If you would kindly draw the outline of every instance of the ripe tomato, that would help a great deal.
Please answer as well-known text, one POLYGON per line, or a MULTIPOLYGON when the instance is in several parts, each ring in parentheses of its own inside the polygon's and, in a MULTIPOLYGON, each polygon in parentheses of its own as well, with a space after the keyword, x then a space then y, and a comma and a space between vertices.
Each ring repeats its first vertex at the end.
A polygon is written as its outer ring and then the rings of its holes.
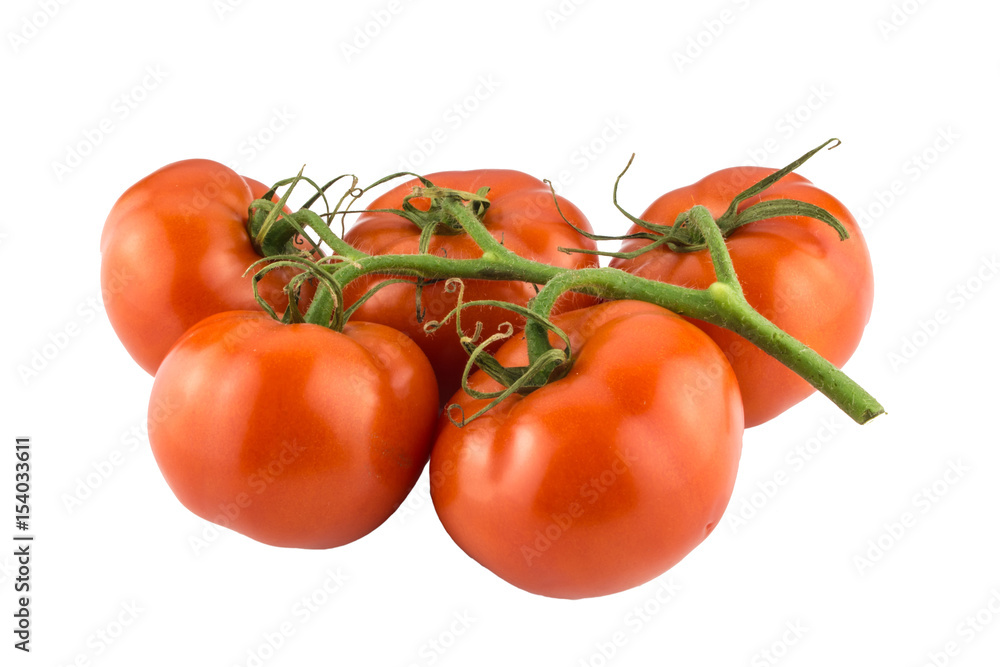
MULTIPOLYGON (((476 170, 434 173, 426 177, 436 186, 474 193, 488 185, 490 205, 483 219, 486 228, 509 249, 523 257, 556 266, 570 268, 597 267, 597 256, 558 252, 558 246, 594 249, 596 245, 571 228, 559 215, 548 186, 534 177, 513 170, 476 170)), ((444 281, 425 286, 420 305, 427 311, 423 321, 417 321, 415 286, 400 283, 385 287, 357 310, 357 319, 385 324, 409 334, 426 353, 436 371, 443 401, 457 390, 468 356, 460 344, 455 326, 449 325, 430 335, 423 331, 424 322, 443 318, 456 304, 456 293, 446 293, 444 281)), ((417 254, 421 229, 409 221, 392 213, 367 213, 346 233, 345 240, 368 254, 417 254)), ((481 280, 465 281, 465 300, 500 300, 524 306, 537 290, 531 283, 481 280)), ((431 241, 428 252, 457 259, 481 257, 482 251, 467 234, 440 232, 431 241)), ((468 324, 469 334, 478 320, 483 323, 483 338, 493 335, 505 321, 521 328, 524 320, 509 311, 497 308, 472 307, 463 311, 463 324, 468 324)), ((370 203, 370 209, 401 208, 403 200, 419 182, 415 180, 402 184, 370 203)), ((374 284, 387 276, 371 276, 354 281, 345 292, 345 301, 352 304, 374 284)), ((591 226, 581 211, 561 196, 558 201, 564 215, 579 228, 591 231, 591 226)), ((557 303, 556 313, 597 303, 595 298, 572 293, 557 303)), ((423 211, 429 208, 429 199, 411 199, 412 204, 423 211)))
MULTIPOLYGON (((564 314, 553 319, 570 337, 575 362, 568 375, 525 396, 514 395, 460 429, 442 417, 429 468, 433 503, 447 532, 467 554, 507 581, 532 593, 561 598, 583 598, 618 592, 650 580, 674 565, 712 531, 723 513, 733 489, 741 449, 743 420, 737 381, 724 355, 704 333, 671 312, 644 302, 616 301, 564 314)), ((528 360, 524 338, 505 342, 496 355, 505 366, 523 365, 528 360)), ((459 391, 453 399, 469 416, 486 403, 459 391)), ((495 391, 501 387, 480 370, 471 379, 472 389, 495 391)))
POLYGON ((438 410, 435 376, 425 356, 406 335, 379 324, 348 322, 342 334, 314 324, 281 324, 262 312, 238 311, 211 315, 184 334, 161 364, 152 387, 149 418, 150 446, 163 475, 180 502, 197 515, 271 545, 323 549, 346 544, 374 530, 398 507, 414 484, 427 460, 438 410))
MULTIPOLYGON (((101 238, 102 265, 101 272, 102 293, 109 320, 129 354, 148 372, 153 375, 171 346, 190 327, 210 314, 239 309, 260 309, 253 295, 250 277, 242 274, 261 257, 252 246, 247 230, 248 208, 254 198, 262 196, 268 188, 253 180, 243 178, 224 165, 208 160, 195 159, 173 163, 140 180, 122 195, 109 213, 101 238)), ((294 272, 283 268, 266 275, 259 285, 261 294, 280 313, 288 303, 283 288, 294 272)))
MULTIPOLYGON (((808 217, 788 216, 757 221, 737 229, 726 242, 747 301, 767 318, 837 366, 843 366, 856 349, 871 312, 874 287, 870 257, 858 224, 842 203, 801 176, 790 173, 761 194, 742 203, 740 210, 764 200, 795 199, 823 207, 842 223, 851 237, 841 242, 836 231, 823 222, 808 217)), ((711 336, 727 356, 736 372, 743 398, 747 428, 763 423, 810 395, 815 389, 792 371, 733 332, 699 321, 691 320, 711 336)), ((736 195, 775 171, 767 168, 742 167, 720 170, 694 184, 662 195, 639 217, 658 224, 673 224, 677 216, 697 204, 704 205, 718 219, 736 195)), ((663 246, 633 259, 614 259, 610 265, 643 277, 689 287, 704 288, 716 280, 708 249, 680 254, 663 246)), ((649 240, 626 240, 620 250, 628 252, 648 244, 649 240)), ((634 226, 629 233, 643 230, 634 226)))

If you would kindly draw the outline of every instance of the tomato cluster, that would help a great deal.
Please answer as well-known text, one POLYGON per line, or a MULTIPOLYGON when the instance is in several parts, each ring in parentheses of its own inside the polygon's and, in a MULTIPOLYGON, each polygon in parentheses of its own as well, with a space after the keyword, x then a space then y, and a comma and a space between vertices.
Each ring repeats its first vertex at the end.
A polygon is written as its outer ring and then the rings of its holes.
MULTIPOLYGON (((636 300, 603 301, 582 292, 561 295, 548 321, 550 345, 568 344, 570 358, 547 380, 515 393, 484 365, 462 382, 472 344, 451 326, 430 333, 426 323, 454 312, 460 296, 443 282, 390 271, 363 274, 329 296, 351 312, 345 324, 305 321, 288 285, 303 276, 294 263, 263 257, 250 229, 253 202, 269 194, 269 188, 213 161, 189 160, 166 166, 130 187, 112 208, 101 239, 103 284, 115 280, 117 289, 104 291, 109 319, 126 349, 141 367, 153 375, 150 442, 157 463, 173 493, 191 512, 270 545, 327 549, 357 540, 383 523, 401 504, 429 461, 432 501, 447 532, 467 554, 514 586, 542 595, 572 599, 610 594, 648 581, 671 567, 710 534, 725 510, 734 486, 744 427, 767 421, 812 391, 807 383, 733 332, 636 300), (254 278, 251 265, 269 269, 254 278)), ((871 310, 872 268, 858 227, 842 204, 793 173, 749 203, 791 198, 822 206, 850 232, 842 242, 826 224, 809 217, 786 215, 760 220, 733 231, 727 243, 748 302, 780 326, 840 366, 851 356, 871 310)), ((593 269, 598 266, 591 226, 581 211, 533 177, 512 170, 431 173, 423 180, 454 192, 479 193, 478 223, 515 255, 562 270, 593 269)), ((405 183, 376 199, 342 240, 365 254, 489 259, 460 225, 420 228, 403 211, 433 212, 432 200, 415 194, 416 181, 405 183)), ((540 285, 486 275, 463 282, 466 301, 491 301, 462 310, 466 322, 479 323, 478 340, 508 339, 477 350, 502 369, 525 369, 532 360, 520 316, 540 285)), ((716 278, 709 250, 655 244, 650 235, 630 234, 621 250, 654 249, 614 260, 613 266, 635 275, 689 287, 706 288, 716 278)), ((702 204, 720 217, 734 196, 774 170, 725 170, 658 199, 642 217, 664 232, 691 204, 702 204)))

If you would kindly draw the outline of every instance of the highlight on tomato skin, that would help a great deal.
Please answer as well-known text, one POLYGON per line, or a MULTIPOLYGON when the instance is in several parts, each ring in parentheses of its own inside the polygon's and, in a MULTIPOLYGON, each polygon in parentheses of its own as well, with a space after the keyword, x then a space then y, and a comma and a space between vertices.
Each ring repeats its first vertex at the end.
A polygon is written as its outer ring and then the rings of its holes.
MULTIPOLYGON (((591 225, 582 211, 564 197, 558 197, 559 209, 547 184, 520 171, 499 168, 431 173, 425 177, 436 186, 474 193, 485 186, 490 204, 481 222, 505 247, 523 257, 555 266, 575 269, 598 267, 598 259, 595 255, 562 253, 559 247, 596 249, 596 244, 579 233, 563 220, 561 213, 576 226, 589 232, 591 225)), ((424 322, 443 318, 456 304, 456 295, 445 291, 444 281, 426 285, 421 291, 421 306, 426 312, 421 320, 416 313, 416 287, 410 284, 393 284, 379 291, 356 312, 359 319, 385 324, 405 332, 420 345, 436 369, 442 403, 458 389, 468 356, 460 344, 455 326, 445 327, 430 335, 424 331, 424 322)), ((421 229, 411 221, 393 213, 373 212, 361 215, 344 237, 355 248, 371 254, 414 254, 418 252, 421 229)), ((465 300, 498 300, 523 306, 537 293, 532 283, 516 281, 466 280, 465 300)), ((468 234, 442 228, 430 241, 429 253, 454 259, 482 257, 482 250, 468 234)), ((463 316, 470 323, 482 321, 484 339, 498 332, 503 323, 512 321, 519 329, 524 324, 521 318, 504 309, 485 307, 470 307, 463 316)), ((418 181, 411 180, 388 191, 368 205, 369 209, 399 209, 418 181)), ((353 303, 385 275, 373 275, 355 281, 344 291, 347 304, 353 303)), ((583 294, 569 293, 557 303, 555 313, 595 304, 597 299, 583 294)), ((428 209, 429 199, 416 197, 411 203, 419 209, 428 209)))
MULTIPOLYGON (((664 573, 706 538, 722 517, 735 483, 743 432, 742 407, 736 377, 721 351, 702 331, 667 310, 643 302, 615 301, 554 317, 554 322, 570 335, 576 360, 569 375, 525 396, 514 395, 461 429, 442 416, 431 457, 430 472, 432 501, 447 532, 470 557, 513 585, 539 595, 572 599, 607 595, 637 586, 664 573)), ((522 365, 528 360, 524 339, 507 341, 496 356, 505 365, 522 365)), ((459 391, 452 399, 468 416, 484 404, 459 391)), ((497 383, 480 371, 469 382, 478 391, 497 390, 497 383)))
MULTIPOLYGON (((742 203, 740 210, 767 200, 794 199, 819 206, 833 215, 850 234, 845 241, 823 221, 801 216, 781 216, 753 222, 734 231, 726 243, 747 302, 772 322, 840 368, 855 352, 871 314, 874 295, 873 267, 859 224, 841 202, 796 173, 789 173, 761 194, 742 203)), ((725 352, 740 383, 748 428, 769 421, 812 394, 816 390, 794 372, 732 331, 692 318, 725 352)), ((661 195, 638 217, 657 224, 673 225, 679 214, 700 203, 719 219, 735 196, 777 170, 760 167, 735 167, 715 172, 697 182, 661 195)), ((609 265, 639 276, 672 284, 704 289, 716 279, 709 251, 675 252, 663 246, 630 259, 614 258, 609 265)), ((643 238, 624 240, 620 252, 631 252, 651 243, 643 238)), ((634 225, 628 233, 641 230, 634 225)))
MULTIPOLYGON (((185 331, 208 315, 231 310, 259 310, 247 269, 262 257, 254 250, 247 229, 250 202, 266 193, 267 188, 253 179, 245 179, 225 165, 210 160, 192 159, 171 163, 138 181, 121 195, 109 213, 101 235, 101 286, 107 316, 127 352, 152 376, 173 344, 185 331)), ((259 285, 262 296, 280 312, 288 304, 283 288, 295 272, 284 267, 266 275, 259 285)))
POLYGON ((149 441, 158 466, 178 500, 196 515, 269 545, 315 549, 338 547, 370 533, 392 514, 415 484, 429 457, 438 404, 436 380, 427 358, 405 334, 374 323, 347 323, 342 334, 315 324, 282 324, 263 312, 238 311, 211 315, 187 332, 168 353, 155 378, 150 399, 149 441))

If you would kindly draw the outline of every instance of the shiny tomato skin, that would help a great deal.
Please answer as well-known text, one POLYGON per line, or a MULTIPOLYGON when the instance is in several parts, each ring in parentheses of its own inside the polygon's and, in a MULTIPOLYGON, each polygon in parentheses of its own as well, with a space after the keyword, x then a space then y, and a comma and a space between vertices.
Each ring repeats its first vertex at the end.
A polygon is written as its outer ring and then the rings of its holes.
MULTIPOLYGON (((672 567, 711 532, 721 518, 732 492, 741 449, 743 416, 736 378, 721 352, 702 331, 670 312, 643 302, 619 301, 582 309, 553 318, 570 335, 576 360, 569 375, 528 395, 511 397, 461 429, 442 417, 430 462, 431 498, 445 529, 468 555, 516 587, 541 595, 573 599, 611 594, 642 584, 672 567)), ((503 365, 522 365, 528 358, 523 338, 507 342, 496 354, 503 365)), ((453 398, 469 416, 486 403, 459 391, 453 398)), ((500 386, 481 371, 471 378, 473 388, 494 391, 500 386)))
MULTIPOLYGON (((190 327, 210 314, 241 309, 260 309, 253 295, 250 276, 242 275, 261 257, 253 248, 246 228, 250 203, 268 187, 242 177, 224 165, 209 160, 195 159, 172 163, 147 176, 128 189, 114 205, 106 221, 101 238, 101 285, 106 310, 113 328, 131 357, 152 375, 175 341, 190 327)), ((283 288, 294 272, 283 268, 271 273, 260 282, 260 292, 279 313, 288 305, 283 288)))
POLYGON ((330 548, 349 543, 374 530, 398 507, 417 480, 428 458, 438 410, 436 380, 427 358, 407 336, 379 324, 348 322, 342 334, 314 324, 281 324, 261 312, 237 311, 210 316, 185 333, 165 359, 154 379, 149 412, 150 443, 157 463, 174 494, 192 513, 269 545, 305 548, 330 548))
MULTIPOLYGON (((856 350, 871 313, 874 291, 872 262, 859 225, 842 203, 800 175, 789 174, 759 196, 742 203, 741 210, 762 200, 795 199, 820 206, 839 219, 851 236, 842 242, 833 227, 812 218, 790 216, 757 221, 736 230, 726 242, 747 301, 767 318, 840 368, 856 350)), ((692 320, 715 340, 732 364, 742 390, 747 428, 764 423, 810 395, 815 389, 792 371, 736 334, 708 323, 692 320)), ((639 217, 652 223, 672 224, 678 215, 701 203, 717 218, 723 214, 733 197, 776 170, 756 167, 722 169, 694 184, 662 195, 639 217)), ((629 260, 613 259, 610 265, 642 277, 694 288, 706 288, 716 278, 708 250, 679 254, 662 247, 629 260)), ((620 250, 628 252, 650 243, 644 240, 626 240, 620 250)))
MULTIPOLYGON (((531 176, 514 170, 484 169, 435 173, 425 176, 437 186, 475 193, 482 187, 490 186, 488 197, 491 203, 483 221, 493 236, 518 255, 551 265, 568 268, 585 268, 598 266, 597 256, 561 253, 557 247, 596 249, 596 244, 574 230, 560 217, 548 185, 531 176)), ((358 309, 357 316, 361 320, 382 323, 405 332, 419 344, 437 371, 442 401, 459 388, 462 372, 468 360, 453 323, 432 334, 424 333, 425 322, 442 319, 456 304, 456 293, 447 294, 443 281, 424 287, 420 304, 427 311, 422 323, 417 319, 414 285, 398 284, 385 287, 358 309)), ((419 247, 420 229, 410 221, 391 213, 367 213, 346 233, 345 240, 368 254, 417 254, 419 247)), ((500 300, 524 306, 537 292, 531 283, 482 280, 466 280, 464 300, 500 300)), ((463 311, 463 327, 471 334, 477 321, 484 322, 482 340, 497 332, 500 325, 508 321, 521 328, 524 319, 505 309, 474 307, 463 311)), ((482 255, 481 250, 468 234, 436 234, 429 247, 430 253, 457 259, 476 258, 482 255)), ((419 182, 413 180, 388 191, 370 204, 368 209, 401 208, 403 200, 419 182)), ((592 228, 583 213, 565 198, 558 197, 562 213, 578 227, 589 232, 592 228)), ((597 299, 581 294, 569 294, 557 303, 555 313, 595 304, 597 299)), ((353 303, 383 276, 371 276, 353 282, 345 292, 345 301, 353 303)), ((428 206, 428 199, 413 199, 412 203, 424 211, 428 206)))

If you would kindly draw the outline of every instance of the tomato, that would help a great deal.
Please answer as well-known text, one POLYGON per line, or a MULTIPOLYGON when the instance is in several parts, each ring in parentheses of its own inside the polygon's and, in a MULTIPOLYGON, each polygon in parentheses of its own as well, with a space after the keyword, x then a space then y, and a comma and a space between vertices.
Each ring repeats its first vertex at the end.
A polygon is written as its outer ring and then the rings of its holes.
MULTIPOLYGON (((434 173, 425 177, 436 186, 474 193, 488 185, 490 205, 483 219, 486 228, 510 250, 526 258, 565 268, 597 267, 596 255, 559 253, 558 247, 595 249, 595 244, 574 230, 560 216, 548 186, 532 176, 512 170, 476 170, 434 173)), ((427 321, 442 319, 456 304, 457 294, 445 292, 444 281, 424 287, 420 305, 427 311, 422 321, 418 320, 416 309, 416 287, 397 283, 384 288, 358 309, 356 316, 361 320, 385 324, 409 334, 426 353, 437 373, 442 400, 458 389, 468 355, 460 345, 456 328, 451 324, 432 334, 425 333, 423 327, 427 321)), ((345 234, 345 240, 368 254, 417 254, 421 229, 410 221, 391 213, 367 213, 345 234)), ((465 300, 500 300, 524 306, 537 290, 531 283, 481 280, 465 280, 465 300)), ((434 235, 428 252, 457 259, 481 257, 482 251, 466 233, 442 233, 434 235)), ((521 328, 524 320, 504 309, 473 307, 463 310, 463 324, 471 334, 477 321, 483 322, 483 338, 493 335, 502 323, 510 322, 521 328)), ((369 205, 370 209, 399 208, 417 183, 414 179, 382 195, 369 205)), ((345 292, 345 301, 353 303, 376 282, 387 276, 369 276, 353 282, 345 292)), ((590 224, 580 210, 561 196, 558 203, 566 217, 582 230, 591 231, 590 224)), ((570 294, 556 305, 556 313, 594 304, 597 299, 579 294, 570 294)), ((430 206, 428 199, 414 199, 410 202, 423 211, 430 206)))
MULTIPOLYGON (((726 242, 747 301, 764 316, 840 368, 855 351, 871 313, 874 288, 871 261, 859 225, 842 203, 794 172, 741 205, 740 210, 764 200, 795 199, 822 207, 839 220, 851 236, 842 242, 835 230, 821 221, 806 217, 786 216, 752 222, 735 230, 726 242)), ((792 371, 733 332, 699 321, 695 321, 723 350, 735 370, 742 392, 747 428, 767 421, 810 395, 815 389, 792 371)), ((720 170, 692 185, 669 192, 655 201, 640 217, 652 223, 673 224, 677 216, 697 204, 703 205, 718 219, 736 195, 775 171, 767 168, 743 167, 720 170)), ((614 259, 610 265, 643 277, 703 289, 716 279, 708 250, 678 253, 662 246, 633 259, 614 259)), ((647 244, 650 240, 626 240, 620 250, 629 252, 647 244)), ((634 226, 629 233, 643 230, 634 226)))
POLYGON ((398 507, 414 484, 428 458, 438 410, 436 381, 427 358, 406 335, 379 324, 349 322, 341 333, 313 324, 283 324, 260 312, 238 311, 211 315, 184 334, 164 360, 154 380, 149 410, 149 439, 155 459, 171 489, 184 506, 201 517, 271 545, 307 548, 328 548, 346 544, 374 530, 398 507))
MULTIPOLYGON (((195 159, 173 163, 140 180, 118 199, 107 218, 101 240, 102 263, 101 272, 102 293, 109 320, 129 354, 148 372, 153 375, 171 346, 190 327, 210 314, 239 309, 260 309, 253 295, 250 277, 242 274, 261 257, 252 246, 247 230, 248 208, 253 199, 263 195, 268 187, 250 179, 245 179, 224 165, 208 160, 195 159)), ((280 313, 288 303, 283 288, 295 272, 284 268, 269 273, 260 283, 260 293, 280 313)))
MULTIPOLYGON (((723 513, 733 489, 741 449, 743 420, 737 381, 723 354, 702 331, 667 310, 642 302, 618 300, 564 314, 553 319, 570 337, 575 361, 568 375, 525 396, 514 395, 460 429, 443 416, 431 457, 430 472, 432 501, 447 532, 467 554, 507 581, 529 592, 560 598, 583 598, 618 592, 650 580, 674 565, 713 530, 723 513)), ((505 366, 524 365, 528 359, 524 338, 505 342, 496 355, 505 366)), ((452 399, 470 416, 486 403, 459 391, 452 399)), ((472 389, 496 391, 500 385, 480 371, 471 378, 472 389)))

